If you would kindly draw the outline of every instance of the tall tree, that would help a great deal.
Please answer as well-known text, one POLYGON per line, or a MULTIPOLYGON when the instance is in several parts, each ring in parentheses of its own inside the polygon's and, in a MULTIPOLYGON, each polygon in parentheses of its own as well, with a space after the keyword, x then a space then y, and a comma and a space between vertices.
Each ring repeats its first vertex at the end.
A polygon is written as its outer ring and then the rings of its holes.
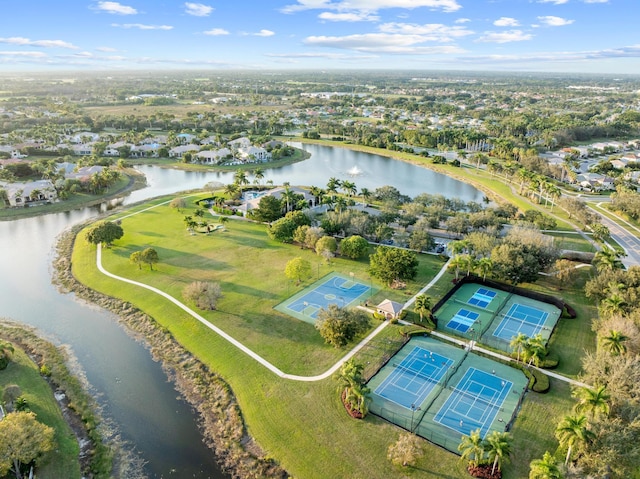
POLYGON ((90 229, 86 234, 86 238, 88 242, 96 245, 102 243, 107 247, 110 247, 114 241, 121 238, 124 234, 122 227, 114 222, 104 221, 90 229))
POLYGON ((563 475, 558 466, 556 459, 547 451, 546 451, 541 459, 536 459, 531 462, 530 469, 529 479, 563 479, 563 475))
POLYGON ((393 248, 384 246, 378 246, 374 254, 370 256, 370 266, 369 271, 373 276, 390 285, 395 281, 404 281, 414 279, 417 274, 418 260, 416 254, 413 252, 397 248, 393 248))
POLYGON ((458 450, 461 454, 460 460, 467 460, 473 468, 477 466, 485 459, 485 453, 484 442, 480 433, 480 429, 476 429, 467 436, 467 435, 462 436, 462 440, 458 447, 458 450))
POLYGON ((609 330, 608 334, 600 337, 600 343, 602 347, 612 355, 618 355, 626 353, 627 348, 625 343, 629 340, 629 337, 619 331, 615 330, 609 330))
POLYGON ((576 415, 574 416, 565 416, 556 428, 556 437, 558 438, 561 447, 567 447, 567 453, 565 461, 565 466, 569 461, 574 447, 579 447, 585 444, 589 441, 593 439, 594 435, 588 428, 588 424, 586 416, 582 415, 576 415))
POLYGON ((43 454, 53 449, 55 444, 54 439, 55 432, 52 428, 41 423, 36 419, 36 415, 31 412, 14 412, 6 415, 0 422, 0 474, 4 475, 9 471, 13 472, 18 479, 23 477, 21 469, 23 464, 27 464, 37 459, 43 454))
POLYGON ((608 415, 610 411, 610 405, 611 395, 609 394, 605 385, 601 385, 595 388, 583 387, 575 389, 572 394, 579 401, 575 406, 574 411, 579 414, 585 413, 591 418, 595 418, 600 415, 608 415))
POLYGON ((493 431, 490 435, 485 438, 484 445, 488 460, 492 463, 492 474, 494 474, 496 469, 501 470, 502 464, 508 460, 511 453, 512 443, 510 434, 506 432, 493 431))
POLYGON ((424 294, 420 294, 415 298, 414 307, 414 311, 419 314, 420 318, 421 323, 425 314, 429 314, 432 305, 432 301, 430 297, 424 294))

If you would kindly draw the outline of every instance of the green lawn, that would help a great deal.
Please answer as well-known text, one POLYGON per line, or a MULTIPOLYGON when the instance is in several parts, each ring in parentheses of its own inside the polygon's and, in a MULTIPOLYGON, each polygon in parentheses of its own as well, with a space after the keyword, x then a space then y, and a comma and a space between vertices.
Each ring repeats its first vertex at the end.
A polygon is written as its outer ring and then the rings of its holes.
POLYGON ((546 233, 545 236, 550 236, 554 238, 554 244, 558 249, 576 251, 596 253, 596 250, 592 244, 579 234, 565 233, 546 233))
MULTIPOLYGON (((149 209, 147 204, 135 208, 143 213, 132 216, 120 215, 125 235, 113 248, 104 251, 103 264, 110 272, 152 285, 180 299, 183 287, 195 280, 220 282, 223 294, 216 312, 200 312, 205 318, 249 347, 287 373, 313 375, 323 372, 347 352, 326 346, 312 326, 277 312, 272 307, 306 285, 297 287, 286 280, 283 273, 286 262, 294 256, 302 256, 313 264, 314 276, 306 284, 331 271, 354 274, 356 278, 369 282, 366 261, 353 261, 336 258, 328 264, 313 252, 268 240, 264 226, 235 219, 228 222, 225 231, 218 230, 208 235, 189 235, 183 223, 184 215, 193 213, 193 207, 179 212, 164 205, 149 209), (160 261, 151 272, 145 265, 141 270, 127 260, 132 252, 150 246, 158 250, 160 261)), ((420 477, 465 478, 468 474, 456 456, 424 441, 427 453, 416 468, 400 471, 386 460, 386 449, 402 431, 370 414, 365 421, 352 420, 345 412, 338 398, 336 379, 313 382, 299 382, 281 379, 171 303, 140 288, 114 281, 99 273, 95 266, 95 247, 87 244, 81 232, 76 243, 73 256, 74 273, 80 281, 104 293, 130 302, 152 316, 187 349, 228 382, 238 400, 248 431, 264 449, 267 455, 276 459, 294 478, 359 478, 420 477)), ((401 327, 391 324, 357 355, 369 374, 398 347, 401 327)), ((402 291, 391 291, 374 282, 382 291, 373 300, 388 298, 403 302, 427 283, 442 266, 442 259, 431 255, 422 255, 419 278, 402 291)), ((538 421, 545 424, 523 424, 521 434, 541 435, 556 424, 538 421)), ((514 455, 515 465, 505 478, 520 478, 529 465, 514 455)), ((452 275, 446 274, 433 291, 427 293, 436 299, 450 287, 452 275)), ((531 447, 532 457, 541 457, 552 435, 538 447, 531 447)), ((554 402, 554 395, 546 395, 539 400, 554 402)))
POLYGON ((50 387, 40 374, 37 365, 19 348, 15 347, 14 357, 6 369, 0 372, 0 391, 10 384, 15 384, 19 386, 31 410, 36 414, 39 421, 55 429, 55 448, 40 459, 40 466, 37 470, 38 477, 42 479, 80 478, 80 467, 78 459, 79 449, 75 436, 68 426, 64 419, 50 387))

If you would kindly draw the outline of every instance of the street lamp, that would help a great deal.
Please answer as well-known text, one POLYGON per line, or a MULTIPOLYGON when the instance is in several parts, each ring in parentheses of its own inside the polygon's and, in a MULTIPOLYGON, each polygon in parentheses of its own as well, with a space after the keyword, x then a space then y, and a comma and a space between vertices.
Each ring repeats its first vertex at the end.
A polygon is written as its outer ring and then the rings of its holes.
POLYGON ((421 408, 416 406, 415 404, 411 404, 411 409, 412 413, 411 420, 411 425, 410 432, 413 433, 414 433, 414 416, 416 411, 421 411, 421 408))

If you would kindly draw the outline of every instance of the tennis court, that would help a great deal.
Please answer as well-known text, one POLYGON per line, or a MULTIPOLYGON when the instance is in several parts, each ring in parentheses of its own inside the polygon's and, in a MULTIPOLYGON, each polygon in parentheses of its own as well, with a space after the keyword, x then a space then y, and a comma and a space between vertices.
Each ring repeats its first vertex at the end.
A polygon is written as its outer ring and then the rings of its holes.
POLYGON ((560 309, 552 304, 475 283, 464 283, 434 313, 438 321, 438 329, 454 335, 499 349, 506 352, 511 352, 510 341, 521 332, 530 338, 538 334, 547 342, 561 314, 560 309))
POLYGON ((479 318, 479 313, 478 313, 461 308, 446 325, 447 328, 462 332, 467 332, 479 318))
POLYGON ((504 402, 513 386, 512 382, 495 374, 490 374, 484 371, 471 367, 453 388, 452 392, 434 417, 434 421, 439 423, 463 435, 469 435, 472 430, 480 429, 480 433, 483 439, 501 410, 504 402))
POLYGON ((359 302, 371 296, 373 292, 370 286, 353 278, 347 278, 337 274, 333 273, 306 288, 275 307, 275 309, 298 319, 314 324, 320 309, 326 309, 329 305, 334 304, 340 307, 347 307, 359 302))
POLYGON ((452 359, 438 354, 426 349, 417 346, 398 364, 392 364, 395 368, 387 378, 375 389, 374 393, 408 409, 422 403, 454 363, 452 359))
POLYGON ((381 417, 455 453, 462 435, 479 428, 484 436, 491 431, 505 431, 515 417, 526 389, 527 379, 521 371, 428 336, 417 336, 410 339, 369 381, 367 385, 372 390, 370 411, 381 417))
POLYGON ((534 307, 517 303, 513 303, 505 315, 496 329, 493 333, 494 336, 510 341, 515 336, 522 333, 530 338, 541 332, 544 325, 549 315, 548 313, 534 307))
POLYGON ((487 308, 496 296, 497 293, 494 291, 480 287, 467 302, 468 304, 483 308, 487 308))

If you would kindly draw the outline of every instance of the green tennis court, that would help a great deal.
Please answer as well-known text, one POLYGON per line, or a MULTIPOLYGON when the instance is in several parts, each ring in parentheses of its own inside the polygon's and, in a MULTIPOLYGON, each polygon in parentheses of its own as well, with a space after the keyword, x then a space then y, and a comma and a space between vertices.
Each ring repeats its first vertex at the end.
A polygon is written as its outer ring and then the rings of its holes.
POLYGON ((540 334, 547 342, 562 312, 556 306, 512 293, 474 283, 465 283, 434 313, 438 321, 438 330, 494 347, 506 352, 511 352, 510 342, 512 338, 520 333, 530 337, 540 334))
POLYGON ((395 356, 370 379, 368 385, 372 392, 371 412, 387 420, 419 435, 455 453, 462 435, 479 428, 483 437, 493 430, 505 431, 515 418, 520 403, 526 389, 527 379, 521 371, 429 337, 414 337, 398 351, 395 356))

